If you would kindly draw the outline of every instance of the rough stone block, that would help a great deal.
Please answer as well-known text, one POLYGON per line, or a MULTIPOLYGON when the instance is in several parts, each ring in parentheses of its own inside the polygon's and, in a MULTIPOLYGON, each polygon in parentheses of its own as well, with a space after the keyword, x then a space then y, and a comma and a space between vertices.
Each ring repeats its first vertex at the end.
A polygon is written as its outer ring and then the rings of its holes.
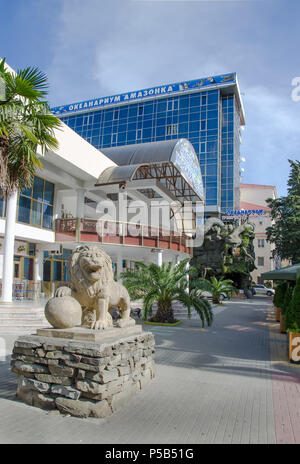
POLYGON ((18 354, 30 356, 35 356, 35 351, 33 349, 29 348, 24 348, 14 347, 13 350, 13 354, 18 354))
POLYGON ((81 394, 81 392, 74 388, 61 385, 52 385, 51 388, 51 393, 57 395, 64 396, 64 397, 72 399, 77 400, 80 398, 81 394))
POLYGON ((75 384, 77 389, 82 391, 85 392, 96 394, 103 393, 105 390, 106 392, 106 386, 92 381, 90 380, 87 380, 83 381, 76 381, 76 383, 75 384))
POLYGON ((48 393, 50 390, 50 385, 47 383, 38 381, 38 380, 27 378, 23 378, 21 377, 19 381, 19 386, 18 388, 24 390, 22 391, 29 390, 35 390, 41 393, 48 393))
POLYGON ((45 373, 49 372, 47 367, 42 365, 36 364, 28 364, 24 363, 21 361, 12 361, 11 366, 12 364, 12 371, 22 375, 22 373, 26 372, 27 373, 45 373))
POLYGON ((73 377, 75 372, 75 369, 70 367, 57 365, 51 366, 53 365, 49 365, 49 368, 51 375, 55 376, 68 377, 73 377))
POLYGON ((56 409, 55 399, 42 394, 43 393, 40 393, 34 392, 33 399, 33 406, 43 409, 49 410, 53 410, 56 409))
POLYGON ((20 339, 15 342, 14 347, 19 348, 24 348, 33 349, 41 347, 43 345, 39 342, 31 341, 27 341, 20 339))
POLYGON ((59 384, 69 386, 72 384, 72 380, 68 377, 54 376, 46 374, 35 374, 35 378, 40 381, 43 382, 54 384, 59 384))
POLYGON ((55 399, 57 408, 64 414, 71 414, 72 416, 85 418, 90 416, 92 417, 103 418, 108 416, 112 413, 111 409, 106 401, 104 400, 97 403, 93 403, 87 400, 75 400, 64 398, 59 398, 55 399))

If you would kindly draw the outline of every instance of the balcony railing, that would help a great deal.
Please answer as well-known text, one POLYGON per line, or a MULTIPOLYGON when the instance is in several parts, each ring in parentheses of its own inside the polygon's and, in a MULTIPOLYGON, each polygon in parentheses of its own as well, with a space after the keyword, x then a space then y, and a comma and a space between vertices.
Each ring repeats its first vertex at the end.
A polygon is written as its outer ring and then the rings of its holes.
POLYGON ((165 249, 191 254, 191 250, 187 245, 187 241, 191 238, 183 234, 181 235, 176 234, 172 231, 138 224, 106 220, 84 219, 57 219, 55 229, 57 242, 94 242, 102 244, 110 244, 130 246, 139 246, 152 248, 165 249))

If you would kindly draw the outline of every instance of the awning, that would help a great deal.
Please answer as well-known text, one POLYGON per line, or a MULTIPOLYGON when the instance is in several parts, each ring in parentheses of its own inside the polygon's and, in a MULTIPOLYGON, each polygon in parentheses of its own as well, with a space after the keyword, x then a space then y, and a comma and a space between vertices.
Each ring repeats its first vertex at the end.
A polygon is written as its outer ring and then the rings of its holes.
POLYGON ((183 202, 187 200, 192 202, 204 200, 204 194, 202 178, 200 166, 196 153, 191 143, 186 139, 179 139, 166 141, 129 145, 104 149, 100 151, 117 164, 117 166, 106 169, 100 176, 95 186, 104 186, 110 184, 125 184, 129 182, 153 179, 160 181, 179 201, 183 202))
POLYGON ((267 272, 262 274, 261 276, 263 280, 291 280, 295 281, 300 275, 300 263, 297 263, 297 264, 289 266, 276 270, 267 272))

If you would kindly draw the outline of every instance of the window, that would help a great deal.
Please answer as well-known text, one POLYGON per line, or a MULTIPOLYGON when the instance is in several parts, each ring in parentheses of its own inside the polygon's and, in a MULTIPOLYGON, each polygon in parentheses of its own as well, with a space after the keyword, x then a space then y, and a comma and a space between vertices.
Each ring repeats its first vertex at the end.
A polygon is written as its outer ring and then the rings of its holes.
POLYGON ((265 245, 265 240, 263 239, 258 239, 258 247, 264 247, 265 245))
POLYGON ((258 257, 258 266, 264 266, 264 257, 258 257))
POLYGON ((43 271, 43 280, 48 282, 52 281, 69 282, 69 278, 67 266, 68 264, 68 259, 72 252, 72 251, 67 249, 63 249, 62 255, 56 255, 52 256, 46 251, 44 252, 43 271))
POLYGON ((27 188, 22 190, 19 197, 18 214, 18 221, 23 223, 45 228, 52 229, 53 221, 54 184, 51 183, 41 178, 35 176, 32 188, 27 188))

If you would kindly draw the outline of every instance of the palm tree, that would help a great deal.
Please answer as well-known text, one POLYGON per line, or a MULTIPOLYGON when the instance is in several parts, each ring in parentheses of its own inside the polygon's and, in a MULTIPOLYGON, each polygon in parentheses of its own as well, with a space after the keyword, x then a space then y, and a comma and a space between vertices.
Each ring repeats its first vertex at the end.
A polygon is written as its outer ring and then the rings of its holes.
POLYGON ((163 263, 161 267, 155 264, 151 264, 137 263, 138 267, 134 270, 128 270, 122 274, 123 282, 133 300, 143 299, 143 309, 142 316, 144 320, 147 319, 153 304, 156 300, 158 309, 153 319, 156 322, 175 322, 172 306, 172 301, 179 301, 187 308, 189 317, 191 314, 191 308, 194 308, 198 314, 202 322, 202 326, 211 324, 213 320, 213 315, 211 305, 208 300, 201 295, 195 286, 189 293, 188 290, 188 278, 189 274, 193 269, 187 269, 189 258, 175 265, 173 262, 169 263, 163 263))
POLYGON ((220 299, 221 301, 222 294, 225 294, 229 300, 231 297, 233 292, 238 293, 238 290, 232 285, 233 281, 229 279, 224 279, 222 278, 218 280, 216 277, 212 276, 209 281, 203 278, 196 279, 191 282, 191 286, 195 286, 202 291, 206 291, 212 294, 212 302, 216 304, 220 304, 220 299))
POLYGON ((54 130, 60 127, 61 123, 50 111, 48 104, 44 99, 47 94, 47 77, 37 68, 28 68, 15 72, 9 71, 4 59, 0 63, 0 87, 5 90, 0 97, 0 195, 7 200, 5 233, 3 287, 3 301, 11 301, 12 267, 12 261, 14 237, 14 230, 17 196, 17 192, 22 189, 31 186, 33 181, 36 170, 42 168, 42 164, 38 156, 37 149, 42 155, 47 150, 54 150, 59 146, 55 136, 54 130))
POLYGON ((54 129, 58 128, 61 124, 60 120, 51 113, 47 102, 43 100, 47 93, 47 77, 37 68, 27 68, 14 73, 6 70, 5 60, 1 60, 0 65, 0 79, 4 84, 5 94, 0 101, 0 193, 5 196, 17 190, 30 186, 36 169, 41 168, 42 164, 37 153, 38 145, 42 154, 47 150, 53 150, 59 146, 54 134, 54 129))

